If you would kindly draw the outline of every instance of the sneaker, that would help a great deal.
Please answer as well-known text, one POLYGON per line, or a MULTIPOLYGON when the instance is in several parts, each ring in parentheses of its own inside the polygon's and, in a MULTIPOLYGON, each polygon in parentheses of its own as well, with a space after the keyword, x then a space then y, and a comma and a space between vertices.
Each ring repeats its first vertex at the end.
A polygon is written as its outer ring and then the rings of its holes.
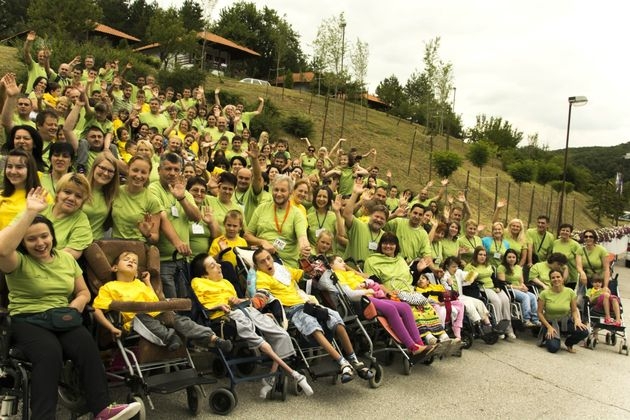
POLYGON ((141 408, 141 404, 138 402, 133 402, 128 404, 112 404, 104 409, 100 412, 93 418, 96 420, 125 420, 129 419, 135 415, 139 412, 141 408))
POLYGON ((500 338, 501 340, 505 339, 506 335, 505 337, 505 334, 499 334, 498 338, 499 336, 499 340, 500 338))
POLYGON ((230 353, 233 347, 233 345, 231 341, 230 340, 226 340, 219 337, 216 337, 218 338, 214 341, 215 347, 219 348, 222 352, 226 353, 230 353))
POLYGON ((347 362, 344 362, 340 367, 341 381, 342 383, 346 383, 352 381, 354 378, 354 372, 351 365, 347 362))
POLYGON ((267 399, 275 384, 275 376, 270 376, 262 379, 263 386, 262 387, 259 394, 260 398, 265 399, 267 399))
POLYGON ((511 341, 516 339, 516 335, 513 333, 508 333, 505 338, 506 340, 511 341))
POLYGON ((305 376, 296 371, 295 370, 292 374, 293 378, 295 379, 297 384, 302 390, 306 396, 311 396, 314 392, 312 388, 308 382, 305 376))
POLYGON ((523 325, 526 328, 534 328, 536 325, 532 321, 528 320, 524 322, 523 325))
POLYGON ((432 336, 431 336, 427 338, 424 338, 428 345, 434 345, 438 343, 438 339, 432 336))
POLYGON ((503 319, 505 320, 501 320, 495 325, 494 330, 496 332, 503 335, 510 326, 510 322, 511 321, 503 319))
POLYGON ((491 334, 493 331, 492 325, 490 324, 483 324, 481 327, 482 333, 484 336, 487 335, 491 334))
POLYGON ((351 362, 353 368, 358 374, 361 378, 367 380, 371 379, 374 375, 372 371, 366 367, 364 363, 360 361, 356 360, 356 361, 351 362))

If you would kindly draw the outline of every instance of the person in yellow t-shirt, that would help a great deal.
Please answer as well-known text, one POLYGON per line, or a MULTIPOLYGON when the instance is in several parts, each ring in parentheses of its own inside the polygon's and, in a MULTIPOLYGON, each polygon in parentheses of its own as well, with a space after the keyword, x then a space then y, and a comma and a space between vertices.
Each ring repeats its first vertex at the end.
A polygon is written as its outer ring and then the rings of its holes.
MULTIPOLYGON (((116 280, 105 283, 100 289, 93 303, 95 317, 98 323, 111 332, 114 338, 120 338, 123 332, 110 322, 104 313, 108 311, 113 301, 139 302, 158 302, 158 297, 152 286, 149 273, 144 271, 141 275, 142 280, 138 280, 138 257, 135 253, 126 251, 120 254, 115 260, 112 266, 112 270, 116 275, 116 280)), ((174 313, 174 324, 172 328, 167 327, 156 318, 160 312, 142 313, 123 313, 123 329, 128 332, 132 329, 146 339, 156 345, 166 347, 171 351, 175 351, 183 344, 178 334, 186 338, 215 346, 226 352, 232 351, 232 343, 217 336, 211 328, 198 324, 187 317, 174 313)))
POLYGON ((231 263, 236 269, 236 257, 233 251, 234 247, 247 247, 248 245, 246 240, 240 236, 240 233, 243 228, 243 215, 241 211, 237 210, 229 210, 225 215, 223 222, 224 230, 224 234, 214 239, 209 249, 208 254, 214 257, 219 257, 224 261, 231 263))

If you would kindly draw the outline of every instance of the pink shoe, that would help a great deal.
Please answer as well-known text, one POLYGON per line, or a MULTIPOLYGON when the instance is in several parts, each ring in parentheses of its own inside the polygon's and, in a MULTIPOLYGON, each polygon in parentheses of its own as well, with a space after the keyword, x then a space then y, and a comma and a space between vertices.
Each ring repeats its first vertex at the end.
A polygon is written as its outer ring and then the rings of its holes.
POLYGON ((614 320, 611 318, 605 318, 604 323, 604 324, 609 325, 614 325, 614 320))
POLYGON ((622 322, 620 321, 614 321, 613 325, 619 327, 623 326, 622 325, 622 322))
POLYGON ((125 420, 129 419, 135 415, 140 411, 141 407, 140 402, 133 402, 128 404, 112 404, 104 409, 95 416, 94 420, 125 420))

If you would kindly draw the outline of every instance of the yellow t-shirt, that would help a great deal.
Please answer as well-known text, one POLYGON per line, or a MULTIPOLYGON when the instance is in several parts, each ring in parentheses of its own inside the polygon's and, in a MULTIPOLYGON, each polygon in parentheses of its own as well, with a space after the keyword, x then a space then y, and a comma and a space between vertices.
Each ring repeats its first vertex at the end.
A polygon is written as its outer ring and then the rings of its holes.
MULTIPOLYGON (((160 300, 152 289, 138 279, 134 279, 132 282, 118 281, 109 281, 100 288, 98 294, 94 300, 93 307, 99 309, 106 311, 108 310, 112 301, 139 302, 156 302, 160 300)), ((131 322, 135 316, 135 313, 122 312, 121 315, 124 323, 123 328, 128 332, 131 328, 131 322)), ((154 317, 160 314, 158 312, 152 312, 147 314, 154 317)))
MULTIPOLYGON (((229 304, 229 299, 238 296, 233 286, 229 281, 224 279, 218 281, 197 277, 191 281, 191 286, 200 303, 206 308, 211 308, 223 304, 229 304)), ((224 311, 219 310, 211 313, 209 318, 215 319, 225 315, 224 311)))
POLYGON ((256 288, 269 290, 283 305, 289 307, 304 303, 305 299, 300 296, 298 292, 298 287, 297 283, 303 274, 303 270, 280 265, 275 263, 275 273, 273 277, 266 273, 259 271, 256 272, 257 277, 256 282, 256 288))
MULTIPOLYGON (((208 252, 211 256, 215 257, 221 253, 221 248, 219 244, 220 240, 224 240, 227 242, 227 246, 233 249, 236 247, 247 247, 248 245, 245 239, 239 236, 233 239, 228 239, 225 235, 221 235, 213 240, 210 247, 208 252)), ((231 250, 222 255, 222 260, 231 263, 236 269, 236 257, 232 249, 231 250)))

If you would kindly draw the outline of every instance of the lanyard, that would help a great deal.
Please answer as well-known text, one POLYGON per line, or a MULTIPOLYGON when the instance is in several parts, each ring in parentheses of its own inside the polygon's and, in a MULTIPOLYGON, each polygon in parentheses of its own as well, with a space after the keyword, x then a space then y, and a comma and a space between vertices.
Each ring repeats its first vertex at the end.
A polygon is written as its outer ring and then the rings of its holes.
POLYGON ((246 193, 245 191, 241 196, 239 200, 239 198, 237 193, 235 190, 234 195, 234 196, 238 204, 242 206, 243 204, 243 200, 246 193))
POLYGON ((324 218, 322 222, 320 224, 319 215, 317 211, 315 211, 316 216, 319 229, 321 229, 323 225, 325 222, 328 212, 326 212, 324 218))
POLYGON ((291 204, 289 200, 287 203, 286 212, 283 219, 282 224, 278 224, 277 212, 277 208, 274 202, 274 219, 276 227, 277 232, 282 235, 282 230, 283 226, 286 221, 289 214, 291 208, 291 204))
POLYGON ((468 241, 471 246, 471 247, 473 250, 476 246, 476 241, 474 235, 471 242, 470 238, 467 238, 468 241))
POLYGON ((502 241, 499 241, 497 246, 497 241, 493 239, 493 240, 495 247, 495 251, 500 253, 503 246, 503 245, 502 241))

